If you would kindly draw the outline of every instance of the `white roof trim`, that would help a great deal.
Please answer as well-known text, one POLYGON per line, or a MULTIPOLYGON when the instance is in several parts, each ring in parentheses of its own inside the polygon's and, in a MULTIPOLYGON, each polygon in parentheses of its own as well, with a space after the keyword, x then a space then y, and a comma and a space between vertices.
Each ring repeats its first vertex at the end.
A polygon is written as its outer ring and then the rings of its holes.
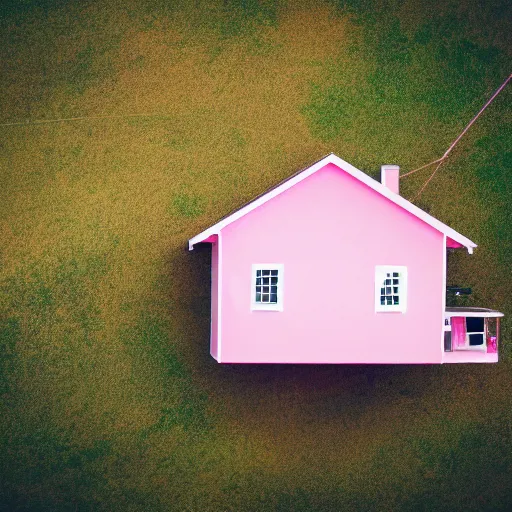
POLYGON ((455 241, 466 247, 470 255, 477 245, 473 242, 456 231, 433 217, 398 194, 396 194, 380 183, 334 154, 330 154, 310 167, 245 206, 189 240, 189 250, 192 250, 194 245, 203 241, 210 236, 218 234, 224 228, 268 201, 282 193, 316 172, 328 164, 333 164, 365 184, 388 199, 455 241))

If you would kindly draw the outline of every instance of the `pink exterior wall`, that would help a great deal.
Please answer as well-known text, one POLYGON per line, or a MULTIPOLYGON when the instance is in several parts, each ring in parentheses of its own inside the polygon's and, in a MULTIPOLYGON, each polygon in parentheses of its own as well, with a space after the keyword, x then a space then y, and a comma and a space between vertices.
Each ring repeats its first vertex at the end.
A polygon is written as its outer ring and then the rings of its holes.
MULTIPOLYGON (((443 354, 442 342, 444 281, 443 270, 443 235, 332 164, 328 164, 322 169, 222 230, 222 263, 221 362, 356 363, 441 363, 443 354), (375 313, 374 284, 375 265, 404 265, 408 267, 408 296, 406 313, 375 313), (251 267, 252 263, 284 263, 284 311, 251 311, 251 267)), ((212 287, 212 316, 215 291, 212 287)))
POLYGON ((218 328, 218 276, 219 250, 218 239, 213 241, 212 242, 212 254, 211 277, 211 322, 210 345, 210 354, 218 361, 218 334, 217 336, 218 328))

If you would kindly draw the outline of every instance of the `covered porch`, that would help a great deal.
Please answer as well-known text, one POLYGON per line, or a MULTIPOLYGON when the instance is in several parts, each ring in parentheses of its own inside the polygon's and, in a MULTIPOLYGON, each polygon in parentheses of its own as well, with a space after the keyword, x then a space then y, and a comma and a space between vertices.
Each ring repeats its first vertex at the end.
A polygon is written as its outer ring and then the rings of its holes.
POLYGON ((500 332, 500 318, 504 316, 503 313, 490 309, 474 307, 446 307, 444 318, 444 342, 443 363, 498 362, 498 348, 500 332))

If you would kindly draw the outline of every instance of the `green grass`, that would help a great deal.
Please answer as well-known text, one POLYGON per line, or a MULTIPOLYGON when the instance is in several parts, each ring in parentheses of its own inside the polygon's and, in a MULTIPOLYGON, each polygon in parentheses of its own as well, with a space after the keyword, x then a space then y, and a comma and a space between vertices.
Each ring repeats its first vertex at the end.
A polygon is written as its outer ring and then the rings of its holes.
MULTIPOLYGON (((186 240, 270 186, 332 150, 376 178, 381 163, 398 163, 406 171, 439 157, 509 72, 510 2, 367 1, 247 2, 48 2, 7 2, 2 18, 0 122, 141 113, 153 116, 0 127, 0 415, 0 510, 28 511, 115 510, 276 510, 508 510, 512 505, 512 398, 512 366, 510 272, 512 250, 510 168, 509 85, 456 147, 416 204, 477 242, 475 254, 450 254, 448 282, 474 288, 467 304, 495 307, 505 312, 499 365, 433 367, 217 365, 208 354, 210 259, 209 251, 186 252, 186 240)), ((400 182, 404 197, 412 198, 430 174, 427 169, 400 182)))
POLYGON ((202 199, 196 196, 192 196, 185 193, 181 193, 174 196, 172 203, 172 208, 170 213, 180 216, 189 217, 195 217, 203 213, 202 199))

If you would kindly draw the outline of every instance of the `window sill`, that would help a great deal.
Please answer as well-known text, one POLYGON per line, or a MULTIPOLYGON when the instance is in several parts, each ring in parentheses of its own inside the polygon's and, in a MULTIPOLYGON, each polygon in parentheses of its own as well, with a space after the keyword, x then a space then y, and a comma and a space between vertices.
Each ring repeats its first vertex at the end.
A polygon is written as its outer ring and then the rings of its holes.
POLYGON ((279 312, 283 311, 282 305, 277 304, 275 305, 267 305, 253 304, 251 307, 251 311, 270 311, 279 312))

